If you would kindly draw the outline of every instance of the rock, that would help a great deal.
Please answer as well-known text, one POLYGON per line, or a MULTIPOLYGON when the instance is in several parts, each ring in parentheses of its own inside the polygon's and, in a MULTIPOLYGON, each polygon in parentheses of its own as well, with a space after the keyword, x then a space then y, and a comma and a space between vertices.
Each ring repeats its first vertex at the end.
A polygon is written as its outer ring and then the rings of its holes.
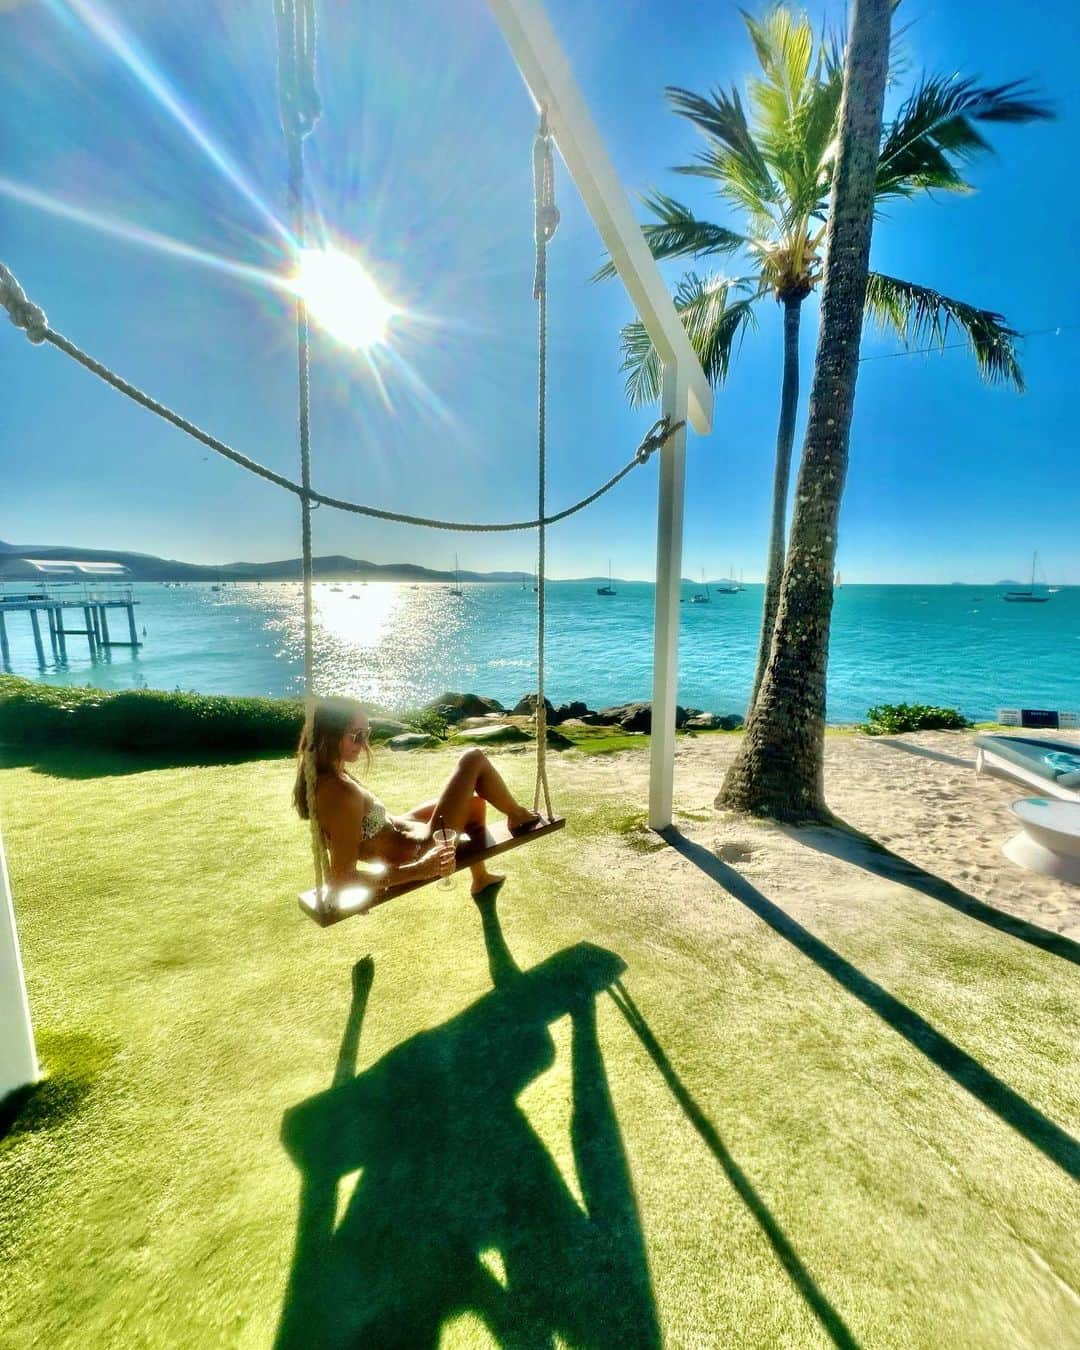
POLYGON ((729 731, 738 729, 744 725, 744 720, 742 716, 734 714, 720 716, 718 720, 718 725, 720 729, 729 731))
POLYGON ((369 716, 369 724, 371 732, 371 740, 376 743, 410 732, 408 724, 397 720, 375 716, 369 716))
MULTIPOLYGON (((513 715, 523 715, 534 716, 537 703, 537 693, 531 693, 523 696, 512 710, 513 715)), ((554 708, 550 701, 545 697, 545 708, 548 719, 553 721, 554 708)))
POLYGON ((691 716, 688 716, 684 724, 684 730, 712 730, 719 729, 721 720, 717 714, 710 712, 698 712, 691 716))
POLYGON ((496 700, 474 694, 446 692, 426 705, 424 710, 437 712, 449 723, 455 724, 468 717, 481 717, 491 713, 501 713, 505 711, 502 705, 496 700))
MULTIPOLYGON (((581 720, 590 725, 618 725, 622 730, 630 733, 651 731, 651 702, 635 702, 622 705, 616 705, 603 709, 599 713, 583 716, 581 720)), ((687 718, 687 709, 677 705, 675 712, 675 728, 682 728, 687 718)))
POLYGON ((580 718, 589 712, 587 705, 579 700, 570 703, 561 705, 549 716, 550 723, 558 725, 572 719, 580 718))
POLYGON ((577 720, 583 725, 588 726, 607 726, 615 724, 615 719, 606 715, 606 713, 593 711, 581 714, 577 720))
POLYGON ((457 741, 475 745, 506 744, 526 741, 532 738, 523 729, 510 723, 498 723, 488 726, 466 730, 456 736, 457 741))
POLYGON ((546 743, 549 749, 562 750, 574 748, 574 742, 570 739, 551 727, 546 728, 546 743))
POLYGON ((502 720, 502 714, 493 712, 484 716, 468 717, 462 719, 457 724, 457 729, 459 730, 488 726, 494 722, 502 720))
POLYGON ((618 725, 626 732, 651 732, 651 704, 646 702, 625 705, 616 720, 618 725))
POLYGON ((388 748, 394 751, 403 751, 435 747, 444 744, 437 738, 426 733, 412 732, 394 736, 386 742, 388 748))

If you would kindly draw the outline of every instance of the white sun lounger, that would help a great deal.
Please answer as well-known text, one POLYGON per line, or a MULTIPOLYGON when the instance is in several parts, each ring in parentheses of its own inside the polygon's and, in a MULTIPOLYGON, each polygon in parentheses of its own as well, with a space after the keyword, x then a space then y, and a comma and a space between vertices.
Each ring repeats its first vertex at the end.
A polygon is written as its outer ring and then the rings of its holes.
POLYGON ((1080 743, 989 734, 983 734, 976 737, 977 756, 975 772, 1008 778, 1034 788, 1043 794, 1064 801, 1080 803, 1080 743))

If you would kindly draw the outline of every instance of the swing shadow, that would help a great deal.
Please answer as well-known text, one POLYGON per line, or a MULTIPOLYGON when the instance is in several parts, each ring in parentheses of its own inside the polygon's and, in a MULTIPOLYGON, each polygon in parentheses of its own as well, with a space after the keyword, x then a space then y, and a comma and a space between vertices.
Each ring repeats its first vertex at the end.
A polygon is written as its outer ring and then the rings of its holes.
POLYGON ((781 1227, 727 1147, 716 1128, 702 1110, 685 1085, 620 978, 608 992, 631 1029, 639 1039, 686 1117, 717 1160, 732 1186, 760 1228, 788 1275, 834 1345, 843 1350, 858 1350, 858 1343, 839 1314, 813 1279, 781 1227))
POLYGON ((523 972, 506 946, 491 897, 480 904, 493 989, 448 1022, 413 1036, 355 1077, 355 1058, 374 969, 369 959, 359 964, 333 1086, 285 1112, 282 1139, 302 1176, 294 1255, 275 1342, 277 1349, 372 1346, 435 1350, 446 1321, 467 1310, 480 1317, 500 1345, 552 1346, 556 1334, 572 1345, 658 1349, 661 1340, 640 1222, 597 1034, 596 999, 626 969, 618 955, 582 942, 523 972), (515 1099, 555 1061, 550 1024, 567 1014, 571 1020, 572 1060, 571 1143, 581 1205, 515 1099), (359 1172, 350 1195, 345 1180, 359 1172))
POLYGON ((875 982, 753 886, 746 878, 673 826, 658 831, 662 838, 811 961, 884 1022, 996 1116, 1020 1134, 1073 1179, 1080 1180, 1080 1143, 906 1004, 875 982))

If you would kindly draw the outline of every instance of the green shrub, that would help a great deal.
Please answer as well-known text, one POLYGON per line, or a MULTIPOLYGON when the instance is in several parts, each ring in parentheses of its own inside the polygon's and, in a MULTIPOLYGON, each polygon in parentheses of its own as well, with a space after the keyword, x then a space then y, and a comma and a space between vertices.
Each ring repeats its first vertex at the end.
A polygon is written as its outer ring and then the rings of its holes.
POLYGON ((417 731, 445 740, 447 737, 449 724, 445 716, 435 709, 425 709, 412 713, 405 713, 402 720, 417 731))
POLYGON ((879 705, 868 710, 867 721, 863 729, 871 735, 937 729, 964 729, 972 724, 955 709, 925 705, 903 704, 895 705, 879 705))
POLYGON ((11 676, 0 676, 0 743, 11 745, 74 745, 134 752, 151 751, 287 751, 294 750, 304 718, 301 700, 238 697, 146 690, 111 692, 90 688, 48 686, 11 676))

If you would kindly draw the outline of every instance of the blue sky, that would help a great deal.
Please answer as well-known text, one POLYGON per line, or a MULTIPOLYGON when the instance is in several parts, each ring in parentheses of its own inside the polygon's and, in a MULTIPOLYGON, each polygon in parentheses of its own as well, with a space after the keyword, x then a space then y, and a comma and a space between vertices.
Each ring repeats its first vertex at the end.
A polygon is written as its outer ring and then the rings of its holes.
MULTIPOLYGON (((276 110, 275 44, 270 0, 104 3, 100 0, 0 0, 0 254, 59 331, 222 438, 287 474, 297 476, 294 329, 284 297, 244 276, 138 244, 87 222, 156 235, 246 267, 283 272, 284 154, 276 110), (118 23, 149 82, 168 88, 193 137, 95 34, 118 23), (77 220, 41 208, 44 199, 84 214, 77 220)), ((473 519, 521 518, 535 507, 535 315, 531 292, 531 102, 483 0, 354 5, 321 0, 320 83, 326 113, 308 146, 313 197, 328 230, 363 257, 386 291, 418 317, 399 326, 382 393, 364 360, 320 333, 313 339, 313 481, 324 491, 410 512, 473 519)), ((1067 0, 1049 0, 1034 19, 1001 0, 971 8, 913 0, 900 8, 910 71, 965 72, 992 83, 1027 76, 1057 105, 1057 122, 991 131, 997 153, 972 167, 973 196, 894 204, 876 229, 871 265, 1002 312, 1021 331, 1063 328, 1025 344, 1026 395, 982 385, 966 352, 892 358, 893 340, 868 332, 859 384, 838 558, 847 582, 986 581, 1023 574, 1036 547, 1049 580, 1080 584, 1079 475, 1073 393, 1079 342, 1077 187, 1061 169, 1074 161, 1078 98, 1073 67, 1080 20, 1067 0)), ((293 498, 248 476, 115 395, 50 348, 33 348, 8 327, 1 330, 0 539, 138 550, 195 561, 264 560, 298 554, 298 508, 293 498)), ((730 219, 701 183, 668 172, 697 148, 691 127, 665 110, 662 87, 743 83, 753 61, 737 5, 550 0, 549 11, 616 166, 631 194, 657 184, 718 222, 730 219)), ((616 338, 631 309, 618 283, 588 283, 602 256, 597 235, 560 161, 556 187, 563 218, 550 260, 549 501, 555 507, 581 496, 628 458, 651 415, 625 407, 616 338)), ((714 433, 689 440, 684 575, 762 574, 780 374, 780 314, 767 304, 717 399, 714 433)), ((551 535, 548 564, 554 576, 606 572, 647 579, 654 569, 656 471, 651 466, 551 535)), ((528 536, 459 536, 381 524, 323 509, 315 514, 315 549, 386 561, 483 569, 532 567, 535 542, 528 536)), ((817 318, 814 301, 804 309, 803 375, 808 384, 817 318)), ((842 6, 813 4, 811 18, 842 22, 842 6)))

